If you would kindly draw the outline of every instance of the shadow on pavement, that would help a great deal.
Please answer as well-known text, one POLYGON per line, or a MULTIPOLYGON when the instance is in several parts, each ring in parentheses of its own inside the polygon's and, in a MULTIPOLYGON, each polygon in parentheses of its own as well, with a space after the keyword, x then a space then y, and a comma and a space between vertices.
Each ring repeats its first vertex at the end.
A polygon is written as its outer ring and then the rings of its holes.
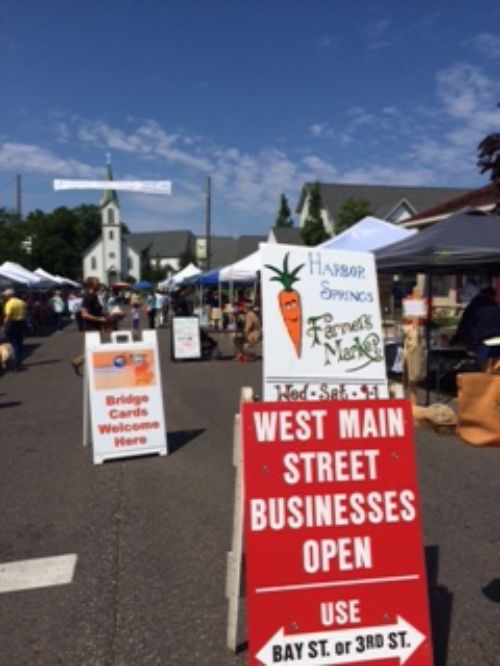
POLYGON ((452 615, 453 596, 446 587, 438 584, 439 556, 439 550, 438 546, 429 546, 425 548, 425 558, 427 574, 430 611, 433 642, 434 663, 437 665, 443 665, 447 663, 447 657, 452 615))
POLYGON ((8 402, 0 402, 0 409, 12 407, 15 407, 20 405, 23 403, 20 401, 12 401, 8 402))
POLYGON ((37 348, 41 346, 41 344, 39 343, 27 342, 25 340, 23 347, 23 358, 25 359, 29 357, 37 348))
POLYGON ((41 361, 31 362, 26 366, 29 367, 38 366, 49 365, 59 363, 61 362, 61 359, 48 359, 41 361))
POLYGON ((168 450, 170 454, 175 452, 203 433, 206 429, 194 429, 192 430, 187 430, 171 432, 168 433, 168 450))
POLYGON ((500 603, 500 578, 491 580, 482 590, 485 596, 491 601, 495 603, 500 603))

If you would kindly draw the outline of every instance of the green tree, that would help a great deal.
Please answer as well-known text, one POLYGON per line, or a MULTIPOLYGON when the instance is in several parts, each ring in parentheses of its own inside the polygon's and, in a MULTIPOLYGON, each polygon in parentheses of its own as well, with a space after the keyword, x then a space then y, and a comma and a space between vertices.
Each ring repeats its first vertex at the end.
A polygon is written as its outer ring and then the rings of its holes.
POLYGON ((0 263, 7 261, 12 261, 28 267, 29 261, 29 236, 26 223, 15 214, 4 208, 0 208, 0 263))
POLYGON ((142 279, 146 280, 150 282, 155 283, 159 282, 165 279, 166 275, 166 267, 162 267, 158 261, 151 261, 147 260, 144 266, 142 273, 142 279))
POLYGON ((478 147, 478 161, 477 163, 481 173, 490 172, 490 179, 496 186, 497 200, 495 212, 500 215, 500 134, 496 133, 489 135, 482 140, 478 147))
POLYGON ((29 265, 32 269, 40 266, 51 273, 60 274, 73 279, 78 279, 81 275, 82 254, 86 248, 101 235, 101 220, 99 207, 83 205, 72 209, 60 207, 49 213, 37 210, 29 214, 26 220, 27 233, 30 238, 31 250, 29 265))
POLYGON ((282 193, 280 197, 280 206, 275 222, 275 227, 289 227, 293 226, 293 220, 291 217, 291 212, 288 204, 287 197, 282 193))
POLYGON ((305 244, 309 246, 314 246, 326 240, 330 237, 325 228, 321 213, 322 209, 322 202, 319 182, 315 182, 310 188, 309 199, 308 215, 301 230, 301 236, 305 244))
POLYGON ((335 223, 335 233, 338 234, 352 226, 365 217, 373 214, 373 210, 369 201, 358 198, 352 197, 345 200, 339 211, 338 217, 335 223))

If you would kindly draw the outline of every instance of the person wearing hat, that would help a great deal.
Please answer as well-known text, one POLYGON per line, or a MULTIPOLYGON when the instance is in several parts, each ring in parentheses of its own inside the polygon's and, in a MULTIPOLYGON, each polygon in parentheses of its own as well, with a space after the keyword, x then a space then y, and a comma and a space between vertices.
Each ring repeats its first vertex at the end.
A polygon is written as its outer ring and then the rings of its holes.
POLYGON ((23 358, 23 346, 27 315, 27 305, 25 301, 20 298, 16 297, 14 290, 9 288, 3 292, 4 302, 4 324, 4 333, 8 341, 12 346, 14 358, 14 371, 20 371, 24 369, 22 364, 23 358))

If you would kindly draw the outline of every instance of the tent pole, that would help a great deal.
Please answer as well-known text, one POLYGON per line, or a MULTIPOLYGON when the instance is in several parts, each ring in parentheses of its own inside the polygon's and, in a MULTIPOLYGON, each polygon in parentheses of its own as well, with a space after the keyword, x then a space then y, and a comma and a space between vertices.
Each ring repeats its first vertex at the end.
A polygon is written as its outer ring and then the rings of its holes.
POLYGON ((222 301, 222 285, 220 279, 218 281, 218 305, 221 315, 221 321, 220 319, 221 325, 221 329, 223 329, 223 317, 222 310, 223 312, 222 301))
POLYGON ((237 328, 237 311, 235 310, 234 297, 233 281, 231 278, 229 285, 229 300, 232 306, 233 312, 232 316, 233 318, 234 329, 236 330, 237 328))
POLYGON ((426 359, 426 406, 429 406, 430 402, 430 362, 431 356, 430 352, 431 346, 431 328, 433 319, 432 296, 432 274, 430 271, 427 275, 426 286, 426 294, 428 307, 428 311, 425 326, 426 359))

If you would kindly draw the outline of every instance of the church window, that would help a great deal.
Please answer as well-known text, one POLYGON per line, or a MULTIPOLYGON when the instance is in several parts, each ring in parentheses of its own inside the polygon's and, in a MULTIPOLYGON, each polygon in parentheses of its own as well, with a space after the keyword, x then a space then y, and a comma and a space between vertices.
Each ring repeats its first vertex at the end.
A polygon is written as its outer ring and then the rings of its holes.
POLYGON ((111 230, 109 232, 109 240, 113 240, 114 238, 114 232, 115 231, 111 230))
POLYGON ((109 258, 115 258, 115 253, 113 252, 109 252, 109 258))
POLYGON ((95 257, 91 257, 91 269, 94 270, 97 268, 97 261, 95 257))
POLYGON ((128 259, 127 264, 128 262, 128 268, 130 271, 133 267, 133 262, 131 257, 129 255, 128 259))
POLYGON ((115 219, 114 210, 113 208, 109 208, 108 211, 108 222, 109 224, 113 224, 115 223, 115 219))

